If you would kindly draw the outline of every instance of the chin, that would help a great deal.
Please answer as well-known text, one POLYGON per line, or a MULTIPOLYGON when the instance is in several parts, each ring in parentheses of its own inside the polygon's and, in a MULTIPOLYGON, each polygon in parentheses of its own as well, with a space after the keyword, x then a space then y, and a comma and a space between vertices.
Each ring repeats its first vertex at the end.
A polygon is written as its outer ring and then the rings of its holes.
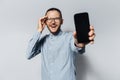
POLYGON ((57 29, 50 29, 51 34, 52 33, 55 33, 59 30, 57 29))
POLYGON ((53 34, 55 34, 59 32, 60 28, 60 27, 53 28, 49 27, 48 26, 49 31, 53 34))
POLYGON ((59 31, 60 30, 50 30, 51 33, 56 35, 59 31))

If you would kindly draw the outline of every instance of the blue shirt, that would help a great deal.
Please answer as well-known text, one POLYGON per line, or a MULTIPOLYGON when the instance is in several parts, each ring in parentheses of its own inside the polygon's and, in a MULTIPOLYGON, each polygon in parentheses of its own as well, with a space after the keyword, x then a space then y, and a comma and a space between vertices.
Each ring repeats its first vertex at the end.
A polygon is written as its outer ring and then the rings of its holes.
POLYGON ((64 32, 60 31, 57 35, 50 34, 46 35, 43 37, 41 37, 41 33, 39 32, 36 33, 30 41, 28 46, 27 53, 27 58, 30 59, 40 53, 41 53, 42 57, 42 62, 41 67, 42 69, 41 74, 42 80, 76 80, 75 77, 75 69, 74 62, 75 54, 78 53, 82 54, 85 50, 85 48, 77 48, 74 44, 74 39, 72 33, 73 32, 64 32))

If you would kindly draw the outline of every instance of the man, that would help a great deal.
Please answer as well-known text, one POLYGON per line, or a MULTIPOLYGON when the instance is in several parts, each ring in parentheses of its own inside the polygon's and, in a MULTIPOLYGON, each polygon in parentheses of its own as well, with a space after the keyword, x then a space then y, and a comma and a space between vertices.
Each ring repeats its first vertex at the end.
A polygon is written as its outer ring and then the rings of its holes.
MULTIPOLYGON (((44 17, 40 18, 38 22, 38 28, 36 33, 30 41, 28 47, 27 53, 28 59, 30 59, 40 53, 41 53, 42 57, 42 76, 42 80, 75 80, 75 75, 74 58, 76 53, 78 53, 82 54, 85 50, 85 43, 78 43, 76 37, 76 32, 73 33, 69 32, 63 32, 61 29, 61 25, 63 24, 63 20, 62 15, 60 10, 56 8, 52 8, 48 9, 44 17), (43 29, 44 31, 45 26, 47 26, 50 32, 50 34, 46 35, 43 37, 41 37, 42 33, 43 29)), ((91 25, 90 27, 89 38, 93 44, 95 35, 94 33, 94 29, 91 25)))

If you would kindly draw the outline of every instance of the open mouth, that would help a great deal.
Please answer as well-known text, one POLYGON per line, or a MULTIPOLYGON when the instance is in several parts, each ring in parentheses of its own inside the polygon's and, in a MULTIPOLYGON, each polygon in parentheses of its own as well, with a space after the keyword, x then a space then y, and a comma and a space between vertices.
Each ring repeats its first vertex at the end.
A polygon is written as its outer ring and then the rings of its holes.
POLYGON ((58 26, 56 25, 51 25, 51 28, 56 28, 58 26))

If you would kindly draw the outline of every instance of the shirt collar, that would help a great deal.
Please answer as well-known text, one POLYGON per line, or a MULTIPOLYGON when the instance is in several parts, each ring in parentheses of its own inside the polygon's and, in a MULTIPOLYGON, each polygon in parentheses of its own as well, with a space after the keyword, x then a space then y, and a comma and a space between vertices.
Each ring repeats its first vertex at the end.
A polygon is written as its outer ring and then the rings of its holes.
POLYGON ((62 30, 60 29, 57 34, 53 35, 55 34, 50 33, 50 37, 56 37, 61 35, 62 34, 62 30))

